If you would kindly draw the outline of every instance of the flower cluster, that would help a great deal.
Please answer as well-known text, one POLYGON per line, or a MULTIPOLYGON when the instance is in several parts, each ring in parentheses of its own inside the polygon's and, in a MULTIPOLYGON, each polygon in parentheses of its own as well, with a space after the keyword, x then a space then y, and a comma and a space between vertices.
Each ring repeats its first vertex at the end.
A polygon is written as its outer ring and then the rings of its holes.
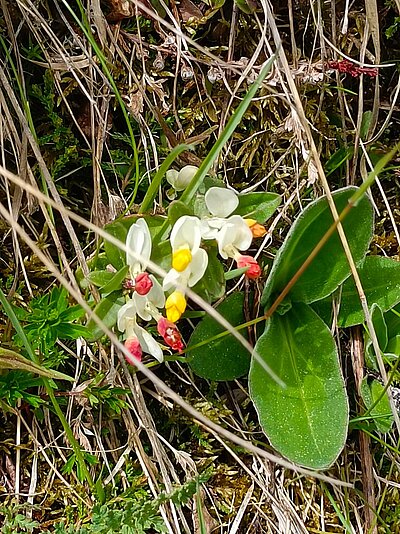
POLYGON ((362 74, 372 77, 376 77, 378 74, 378 69, 370 67, 360 67, 346 59, 340 61, 332 61, 328 62, 328 67, 332 69, 338 70, 340 73, 344 73, 349 74, 353 77, 358 77, 362 74))
POLYGON ((125 282, 124 287, 134 292, 126 303, 119 309, 117 325, 119 330, 125 334, 125 346, 133 358, 127 360, 133 364, 142 357, 142 352, 148 353, 161 362, 163 361, 163 352, 160 345, 149 332, 138 324, 138 318, 147 322, 155 319, 157 326, 157 330, 169 347, 179 351, 183 349, 183 343, 179 331, 174 323, 163 317, 159 310, 165 307, 165 296, 161 285, 153 275, 146 272, 147 263, 150 259, 152 246, 151 235, 145 219, 140 219, 130 227, 126 241, 127 252, 126 259, 129 269, 130 277, 125 282))
MULTIPOLYGON (((142 353, 148 353, 160 362, 164 361, 162 347, 149 331, 148 324, 154 321, 156 325, 156 331, 173 351, 181 351, 184 346, 180 333, 175 323, 180 319, 186 308, 186 289, 195 286, 205 275, 209 260, 208 255, 202 244, 209 240, 215 240, 219 254, 224 259, 232 258, 240 269, 246 269, 244 274, 250 279, 257 279, 261 273, 261 268, 253 257, 241 253, 250 247, 253 237, 262 237, 266 232, 264 227, 252 219, 245 219, 241 216, 233 214, 239 203, 238 195, 233 191, 218 187, 211 187, 204 196, 205 211, 202 217, 185 215, 180 217, 173 226, 169 239, 171 247, 171 267, 161 285, 154 275, 147 272, 152 249, 151 235, 145 219, 138 219, 129 229, 126 240, 126 261, 129 268, 129 277, 125 280, 124 287, 127 292, 127 302, 119 309, 117 327, 124 334, 126 347, 130 355, 128 361, 133 364, 142 358, 142 353), (143 323, 147 323, 147 328, 142 327, 143 323), (161 312, 165 308, 165 318, 161 312), (167 299, 164 293, 169 293, 167 299)), ((174 186, 181 187, 180 181, 187 183, 196 171, 196 167, 182 170, 184 176, 174 175, 168 176, 174 186)))
POLYGON ((163 289, 167 291, 174 287, 174 290, 166 300, 166 313, 169 320, 176 322, 186 310, 185 288, 194 286, 204 275, 207 269, 208 259, 206 251, 199 247, 202 240, 213 240, 217 242, 219 254, 224 259, 233 258, 236 262, 238 268, 247 268, 245 275, 251 279, 257 279, 261 274, 261 268, 252 256, 240 254, 250 247, 253 237, 262 237, 266 232, 264 227, 251 219, 245 219, 239 215, 232 215, 240 203, 237 194, 233 191, 218 187, 212 187, 206 192, 204 200, 209 214, 201 218, 193 216, 181 216, 173 227, 170 238, 172 250, 172 268, 167 274, 163 282, 163 289))

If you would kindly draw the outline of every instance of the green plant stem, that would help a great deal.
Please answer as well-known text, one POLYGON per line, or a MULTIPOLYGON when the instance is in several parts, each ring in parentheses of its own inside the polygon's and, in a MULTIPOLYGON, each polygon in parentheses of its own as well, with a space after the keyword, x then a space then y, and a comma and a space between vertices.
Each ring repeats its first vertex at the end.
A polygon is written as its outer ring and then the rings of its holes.
POLYGON ((324 491, 330 502, 335 511, 343 526, 349 534, 351 534, 354 532, 352 527, 347 518, 344 516, 337 503, 329 491, 325 483, 321 481, 321 485, 324 490, 324 491))
MULTIPOLYGON (((91 490, 94 490, 94 483, 87 467, 79 444, 74 436, 71 428, 66 419, 54 394, 53 388, 51 386, 49 379, 42 377, 43 384, 50 399, 53 405, 54 410, 59 418, 64 430, 73 450, 81 470, 91 490)), ((16 315, 12 307, 1 288, 0 289, 0 302, 2 305, 6 314, 12 323, 26 350, 31 359, 35 364, 40 365, 40 361, 25 333, 23 328, 16 315)))

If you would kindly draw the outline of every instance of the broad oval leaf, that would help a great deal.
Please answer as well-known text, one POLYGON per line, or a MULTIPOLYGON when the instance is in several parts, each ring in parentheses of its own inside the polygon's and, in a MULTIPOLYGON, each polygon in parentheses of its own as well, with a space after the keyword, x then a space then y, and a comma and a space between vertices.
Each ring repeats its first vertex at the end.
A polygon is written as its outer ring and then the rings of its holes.
POLYGON ((336 346, 328 328, 318 316, 307 304, 295 303, 285 315, 275 314, 268 320, 265 331, 257 341, 255 351, 287 386, 283 388, 277 384, 264 369, 260 363, 253 356, 249 376, 250 395, 258 413, 261 426, 273 446, 283 455, 295 463, 314 469, 326 469, 335 461, 344 446, 347 434, 349 409, 344 382, 339 363, 336 346))
POLYGON ((109 271, 103 270, 97 270, 90 272, 87 277, 87 280, 94 285, 98 287, 102 287, 110 281, 111 281, 115 274, 115 273, 109 271))
POLYGON ((263 223, 272 216, 281 202, 281 198, 279 194, 268 192, 255 192, 253 193, 239 194, 239 205, 234 213, 245 217, 254 219, 259 223, 263 223))
MULTIPOLYGON (((276 257, 262 297, 262 305, 266 306, 269 301, 280 293, 295 274, 333 223, 333 218, 325 196, 309 204, 297 219, 288 234, 276 257)), ((350 275, 350 269, 338 234, 336 231, 330 238, 308 268, 302 275, 292 289, 288 297, 291 301, 310 303, 328 296, 350 275)), ((368 197, 364 196, 350 212, 342 223, 354 261, 357 263, 363 259, 372 236, 373 222, 373 208, 368 197)), ((343 210, 357 188, 353 187, 348 187, 332 193, 339 215, 343 210)))
MULTIPOLYGON (((201 377, 218 381, 225 381, 232 380, 247 374, 250 364, 250 354, 231 334, 224 337, 197 348, 190 351, 191 359, 189 363, 194 373, 201 377)), ((243 312, 244 294, 236 291, 215 309, 234 326, 237 326, 245 321, 243 312)), ((206 316, 195 329, 191 337, 189 346, 202 342, 224 331, 224 329, 219 323, 209 316, 206 316)), ((245 330, 241 331, 245 336, 245 330)))
MULTIPOLYGON (((400 262, 390 258, 374 256, 367 256, 365 259, 357 268, 369 307, 375 302, 384 312, 390 309, 400 302, 400 262)), ((337 321, 339 327, 350 327, 364 322, 364 316, 359 297, 353 278, 349 277, 344 283, 340 295, 340 306, 337 321)), ((332 297, 329 297, 313 304, 315 310, 328 324, 331 316, 332 302, 332 297)))

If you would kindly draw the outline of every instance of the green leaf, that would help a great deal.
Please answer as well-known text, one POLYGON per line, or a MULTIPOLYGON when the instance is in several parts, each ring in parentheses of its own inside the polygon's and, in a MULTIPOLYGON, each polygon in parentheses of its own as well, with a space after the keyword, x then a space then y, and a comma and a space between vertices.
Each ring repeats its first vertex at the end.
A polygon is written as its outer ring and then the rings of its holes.
POLYGON ((74 381, 74 379, 65 374, 55 370, 48 369, 40 365, 29 360, 23 356, 9 349, 0 348, 0 370, 4 369, 9 370, 22 370, 48 378, 72 381, 74 381))
MULTIPOLYGON (((385 352, 388 341, 388 336, 386 323, 381 308, 376 303, 371 306, 370 312, 371 318, 377 338, 381 353, 385 352)), ((365 362, 367 367, 377 370, 379 369, 373 344, 368 331, 365 331, 364 339, 365 355, 365 362)))
POLYGON ((389 340, 386 348, 386 352, 389 353, 393 354, 397 356, 400 356, 400 335, 395 336, 389 340))
MULTIPOLYGON (((333 223, 333 218, 325 196, 309 204, 295 221, 276 257, 264 290, 261 303, 265 306, 280 293, 298 270, 333 223)), ((330 238, 308 268, 293 287, 288 297, 291 301, 310 303, 330 295, 350 274, 350 269, 338 234, 336 231, 330 238)), ((369 198, 364 196, 350 212, 342 223, 350 248, 353 258, 356 263, 363 259, 372 236, 373 222, 373 209, 369 198)), ((339 214, 345 208, 350 198, 357 188, 353 187, 348 187, 332 194, 339 214)))
POLYGON ((333 154, 325 164, 326 176, 328 176, 333 173, 336 169, 340 168, 345 162, 353 156, 354 152, 354 147, 343 147, 333 154))
POLYGON ((101 294, 107 294, 122 289, 122 285, 127 275, 130 267, 126 265, 120 269, 117 273, 113 273, 112 277, 101 289, 101 294))
POLYGON ((367 111, 363 113, 360 130, 360 136, 362 140, 366 140, 367 138, 369 129, 371 124, 372 116, 373 116, 372 111, 367 111))
POLYGON ((254 0, 234 0, 235 3, 240 10, 246 14, 254 14, 257 9, 258 3, 254 0))
POLYGON ((103 270, 101 271, 93 271, 88 274, 87 278, 89 281, 91 283, 97 287, 101 287, 108 283, 113 277, 115 273, 109 271, 103 270))
MULTIPOLYGON (((226 381, 235 379, 244 375, 248 372, 250 363, 250 357, 249 353, 231 334, 220 339, 215 340, 196 349, 190 350, 191 359, 189 363, 194 373, 201 377, 218 381, 226 381)), ((229 321, 232 326, 237 326, 243 323, 245 320, 243 312, 244 294, 240 292, 236 292, 231 295, 221 304, 216 309, 223 317, 229 321)), ((224 329, 219 323, 209 316, 206 316, 198 325, 195 329, 190 339, 189 347, 206 340, 224 331, 224 329)))
POLYGON ((210 245, 204 248, 206 248, 208 256, 208 264, 205 273, 202 278, 193 288, 197 295, 209 302, 213 302, 222 297, 225 293, 225 288, 226 286, 223 265, 217 255, 217 247, 210 245))
MULTIPOLYGON (((363 262, 357 268, 369 307, 374 303, 378 304, 383 311, 388 310, 400 302, 400 262, 386 257, 371 256, 367 256, 363 262)), ((338 317, 338 326, 342 328, 364 323, 364 316, 359 297, 353 278, 349 277, 344 283, 342 288, 340 305, 338 317)), ((315 311, 328 323, 331 315, 332 301, 332 296, 313 304, 315 311)))
POLYGON ((361 385, 361 396, 370 415, 374 420, 376 427, 379 432, 385 433, 390 431, 393 421, 393 416, 391 410, 390 403, 387 395, 384 391, 384 386, 378 381, 374 379, 370 381, 366 378, 364 378, 361 385))
POLYGON ((168 209, 168 219, 171 226, 173 226, 177 220, 181 217, 185 215, 193 215, 193 211, 188 205, 184 203, 179 200, 174 200, 176 201, 171 202, 168 209))
POLYGON ((83 316, 85 312, 83 308, 78 304, 79 305, 71 306, 61 313, 59 315, 59 319, 60 323, 65 322, 71 322, 79 319, 83 316))
POLYGON ((388 338, 390 339, 395 336, 400 332, 400 305, 395 305, 388 310, 385 314, 385 321, 387 326, 388 332, 388 338))
MULTIPOLYGON (((107 240, 104 240, 104 246, 105 252, 109 262, 113 267, 119 270, 126 264, 126 256, 125 252, 118 247, 107 240)), ((106 226, 105 229, 110 235, 118 239, 123 243, 125 243, 128 230, 124 224, 120 221, 116 221, 106 226)))
POLYGON ((87 333, 87 327, 82 325, 77 324, 61 323, 57 328, 56 332, 59 339, 76 339, 80 337, 80 336, 85 337, 87 333))
POLYGON ((244 217, 254 219, 259 223, 263 223, 271 217, 281 202, 281 198, 278 194, 267 192, 254 192, 256 193, 239 194, 239 204, 234 213, 244 217))
POLYGON ((336 460, 345 443, 348 424, 348 402, 335 344, 328 328, 312 309, 304 303, 295 303, 285 315, 275 314, 268 320, 265 331, 258 340, 255 349, 262 359, 286 385, 283 389, 272 379, 259 362, 253 357, 249 377, 250 394, 258 413, 261 425, 273 447, 290 460, 313 469, 326 469, 336 460))
POLYGON ((224 277, 226 281, 229 280, 239 277, 247 271, 249 267, 247 265, 246 267, 235 269, 233 269, 229 271, 224 273, 224 277))
POLYGON ((374 328, 378 341, 379 346, 382 352, 385 352, 388 342, 388 335, 387 328, 383 313, 381 309, 378 304, 374 303, 371 307, 371 317, 374 328))
MULTIPOLYGON (((110 330, 116 323, 118 312, 121 307, 125 303, 125 299, 120 294, 117 290, 101 300, 95 307, 94 312, 110 330)), ((93 319, 90 319, 87 325, 87 331, 85 337, 90 341, 97 341, 103 334, 102 330, 93 319)))

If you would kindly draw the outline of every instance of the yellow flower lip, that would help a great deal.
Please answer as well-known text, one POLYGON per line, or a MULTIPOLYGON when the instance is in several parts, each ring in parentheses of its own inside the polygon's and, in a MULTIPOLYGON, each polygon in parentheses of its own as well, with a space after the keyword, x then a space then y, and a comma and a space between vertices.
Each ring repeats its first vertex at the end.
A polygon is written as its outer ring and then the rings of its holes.
POLYGON ((188 266, 192 260, 192 255, 191 251, 187 248, 183 248, 174 252, 172 258, 172 266, 175 270, 179 272, 183 272, 188 266))
POLYGON ((264 237, 262 236, 266 235, 267 231, 263 225, 259 224, 256 220, 252 219, 244 219, 247 225, 250 229, 254 238, 264 237))
POLYGON ((165 304, 166 314, 168 320, 174 323, 178 321, 184 312, 186 308, 186 301, 185 297, 182 293, 178 291, 174 291, 167 299, 165 304))

